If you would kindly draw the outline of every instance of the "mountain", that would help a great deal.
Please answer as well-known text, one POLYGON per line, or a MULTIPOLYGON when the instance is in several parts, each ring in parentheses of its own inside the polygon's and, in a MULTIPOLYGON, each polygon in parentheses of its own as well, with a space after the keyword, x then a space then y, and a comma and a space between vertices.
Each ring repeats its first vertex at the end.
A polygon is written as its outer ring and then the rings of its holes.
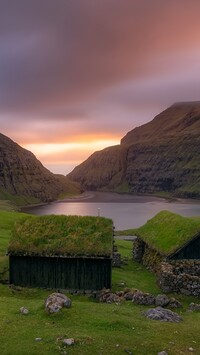
POLYGON ((87 189, 99 190, 100 189, 136 193, 159 194, 165 194, 179 197, 192 198, 200 198, 200 102, 187 102, 185 103, 176 103, 158 115, 150 122, 134 129, 126 134, 121 140, 121 144, 117 146, 107 148, 101 151, 95 153, 84 162, 75 168, 68 176, 72 180, 80 183, 87 189))
POLYGON ((80 191, 78 184, 71 182, 67 177, 60 175, 55 175, 45 168, 36 158, 33 153, 21 147, 3 134, 0 134, 0 199, 8 199, 20 204, 40 202, 48 202, 56 199, 60 194, 75 193, 79 193, 80 191))
POLYGON ((118 145, 120 146, 115 146, 106 148, 101 151, 96 152, 91 155, 87 160, 75 168, 68 176, 72 181, 78 182, 88 190, 94 190, 106 187, 111 190, 115 189, 115 187, 120 185, 123 180, 126 169, 127 149, 125 147, 118 145))

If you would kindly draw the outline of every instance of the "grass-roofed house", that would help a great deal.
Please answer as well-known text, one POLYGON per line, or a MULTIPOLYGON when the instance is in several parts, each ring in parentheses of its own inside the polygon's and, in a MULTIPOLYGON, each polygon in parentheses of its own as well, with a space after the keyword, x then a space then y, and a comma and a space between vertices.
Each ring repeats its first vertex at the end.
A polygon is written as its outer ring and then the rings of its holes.
POLYGON ((113 236, 113 224, 111 219, 100 217, 78 216, 50 215, 48 216, 31 216, 23 218, 16 222, 10 242, 8 251, 10 266, 10 283, 21 286, 38 287, 75 290, 99 290, 104 287, 111 288, 111 272, 112 258, 113 236))
POLYGON ((161 211, 144 225, 133 232, 138 237, 134 242, 133 253, 133 257, 135 261, 141 262, 148 267, 156 272, 159 276, 159 282, 160 286, 164 292, 180 292, 200 296, 200 217, 184 217, 168 211, 161 211))

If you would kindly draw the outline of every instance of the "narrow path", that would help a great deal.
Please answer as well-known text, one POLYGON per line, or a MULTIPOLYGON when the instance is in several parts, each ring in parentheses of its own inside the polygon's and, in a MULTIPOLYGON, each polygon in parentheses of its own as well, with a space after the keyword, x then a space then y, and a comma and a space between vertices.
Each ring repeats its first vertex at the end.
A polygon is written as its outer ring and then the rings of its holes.
POLYGON ((138 236, 114 236, 115 239, 119 239, 123 240, 132 241, 138 238, 136 237, 138 236))

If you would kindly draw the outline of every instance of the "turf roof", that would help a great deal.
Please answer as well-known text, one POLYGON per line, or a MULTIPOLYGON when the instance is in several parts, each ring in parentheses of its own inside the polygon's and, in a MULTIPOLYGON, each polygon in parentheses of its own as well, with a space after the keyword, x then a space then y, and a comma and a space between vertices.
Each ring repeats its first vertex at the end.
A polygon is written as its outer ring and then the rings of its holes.
POLYGON ((98 257, 102 256, 110 257, 112 252, 113 232, 112 228, 113 224, 111 219, 101 217, 79 216, 50 215, 46 216, 29 216, 18 220, 15 224, 9 246, 8 253, 12 255, 27 255, 50 256, 93 256, 98 257))
POLYGON ((200 217, 184 217, 174 213, 167 211, 161 211, 144 225, 138 229, 134 230, 135 234, 142 239, 149 245, 165 255, 169 255, 177 250, 182 247, 188 242, 196 235, 200 232, 200 217))

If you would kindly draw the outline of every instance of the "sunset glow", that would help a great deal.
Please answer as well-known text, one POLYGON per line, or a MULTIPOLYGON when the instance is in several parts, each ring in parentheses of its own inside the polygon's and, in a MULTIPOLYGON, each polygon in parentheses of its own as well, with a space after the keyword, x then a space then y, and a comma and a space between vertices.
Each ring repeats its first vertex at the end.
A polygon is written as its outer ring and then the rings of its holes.
POLYGON ((26 149, 34 153, 37 158, 46 166, 51 170, 51 166, 54 166, 56 173, 66 174, 71 171, 72 168, 79 164, 95 151, 103 149, 107 147, 119 144, 119 140, 113 139, 105 139, 103 140, 93 140, 88 141, 86 140, 82 142, 66 143, 41 144, 36 143, 21 145, 26 149))
POLYGON ((27 149, 32 151, 43 164, 54 172, 66 173, 94 152, 107 146, 119 144, 121 138, 130 130, 152 120, 154 116, 177 101, 199 101, 200 85, 200 1, 170 0, 166 1, 146 0, 80 0, 68 1, 42 0, 29 0, 6 1, 0 0, 1 7, 0 16, 1 29, 0 46, 0 116, 1 132, 27 149))

